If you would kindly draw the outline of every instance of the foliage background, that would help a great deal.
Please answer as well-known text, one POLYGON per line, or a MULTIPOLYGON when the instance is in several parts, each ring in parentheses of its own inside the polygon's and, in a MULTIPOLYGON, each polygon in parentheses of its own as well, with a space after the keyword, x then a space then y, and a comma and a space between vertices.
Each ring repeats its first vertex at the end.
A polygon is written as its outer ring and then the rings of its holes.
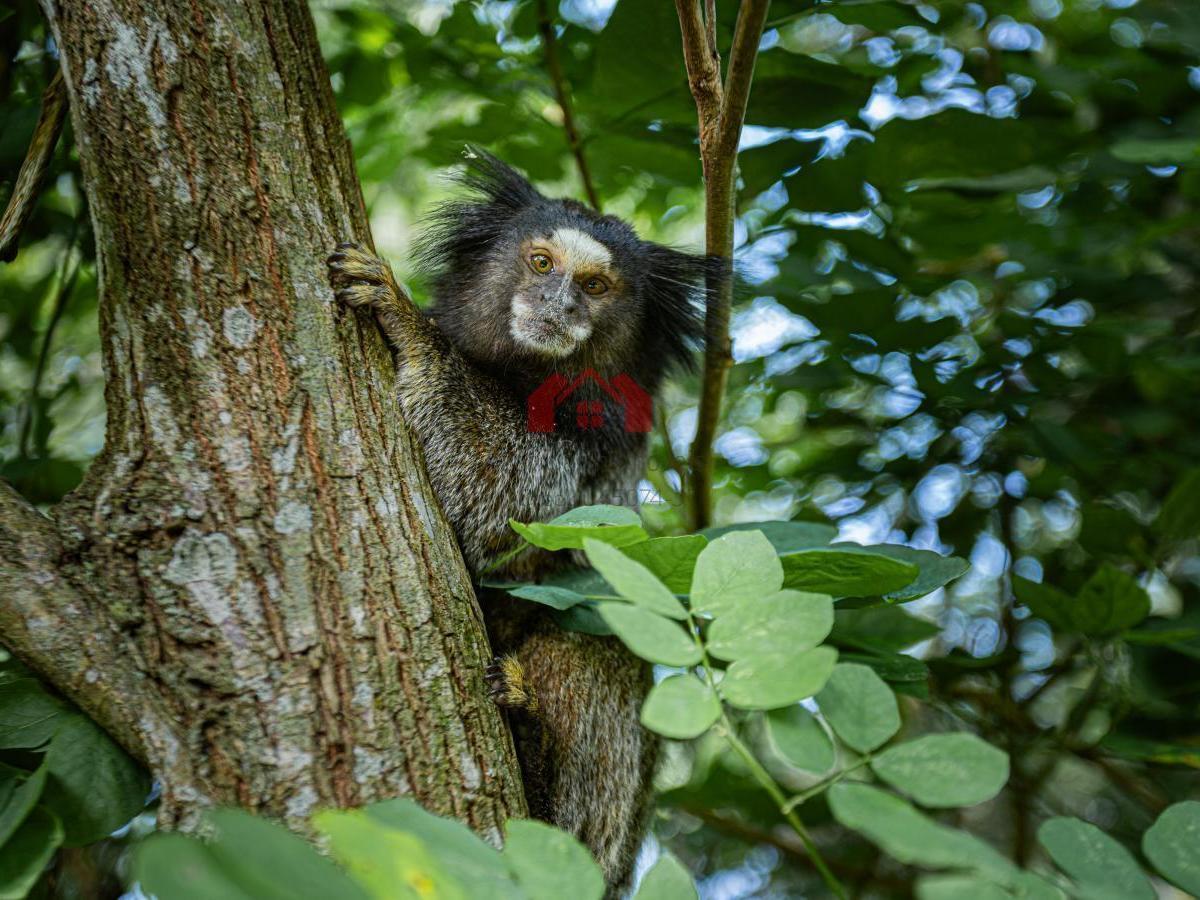
MULTIPOLYGON (((847 541, 904 543, 970 558, 972 571, 949 587, 884 615, 840 614, 843 644, 871 657, 901 693, 905 734, 968 728, 1011 753, 1010 785, 996 800, 950 816, 1022 864, 1044 862, 1036 831, 1047 817, 1074 814, 1137 849, 1140 836, 1170 801, 1200 797, 1200 429, 1195 406, 1200 387, 1200 20, 1189 0, 986 0, 982 3, 778 2, 773 4, 746 119, 737 235, 743 284, 735 314, 735 358, 717 473, 718 524, 790 518, 832 522, 847 541), (1092 611, 1104 600, 1076 593, 1105 566, 1128 575, 1148 600, 1150 617, 1117 627, 1092 611)), ((422 213, 451 189, 442 178, 467 140, 484 145, 524 170, 547 192, 583 196, 539 37, 537 2, 315 2, 314 13, 358 165, 378 247, 423 296, 412 245, 422 213)), ((50 503, 74 486, 103 437, 103 397, 95 318, 94 253, 69 132, 16 263, 0 266, 0 474, 33 500, 50 503)), ((631 219, 645 236, 694 248, 702 243, 695 109, 688 92, 673 7, 662 0, 566 0, 550 8, 587 162, 605 211, 631 219)), ((655 834, 692 869, 705 897, 796 896, 818 885, 803 853, 734 757, 705 740, 669 749, 655 834)), ((20 0, 0 14, 0 194, 6 197, 37 115, 37 99, 55 64, 34 2, 20 0)), ((683 455, 694 423, 695 382, 683 376, 669 387, 646 492, 646 520, 661 534, 683 530, 674 459, 683 455)), ((828 860, 870 896, 906 896, 915 873, 833 824, 818 803, 804 808, 828 860)), ((775 775, 796 790, 812 779, 774 758, 775 775)), ((735 3, 718 2, 727 47, 735 3)))

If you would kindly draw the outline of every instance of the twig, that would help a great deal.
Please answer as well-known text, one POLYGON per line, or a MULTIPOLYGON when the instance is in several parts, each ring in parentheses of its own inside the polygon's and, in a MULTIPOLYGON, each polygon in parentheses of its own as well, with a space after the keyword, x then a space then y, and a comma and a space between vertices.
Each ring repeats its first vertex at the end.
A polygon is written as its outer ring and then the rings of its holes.
MULTIPOLYGON (((701 12, 700 0, 676 0, 689 83, 697 109, 700 151, 705 184, 706 214, 706 248, 708 255, 730 261, 733 251, 736 157, 759 45, 770 0, 744 0, 740 6, 724 85, 715 38, 715 2, 706 0, 707 22, 701 12)), ((729 369, 733 366, 729 328, 733 283, 726 272, 711 278, 707 286, 704 371, 696 435, 688 458, 691 472, 691 524, 694 529, 704 528, 711 519, 712 502, 713 448, 729 369)))
POLYGON ((866 754, 858 760, 794 795, 785 805, 785 811, 794 810, 809 800, 846 778, 849 774, 870 764, 875 757, 871 754, 866 754))
POLYGON ((7 207, 0 221, 0 261, 10 262, 16 255, 20 234, 33 211, 62 129, 68 107, 65 86, 60 69, 55 74, 43 92, 41 110, 26 157, 17 176, 7 207))
MULTIPOLYGON (((677 809, 700 820, 716 830, 750 844, 764 844, 772 846, 791 857, 796 861, 811 868, 813 863, 802 845, 784 832, 778 833, 743 821, 731 815, 694 804, 676 804, 677 809)), ((868 872, 870 882, 898 890, 911 889, 911 883, 909 879, 878 875, 868 872)), ((851 878, 862 874, 860 868, 829 862, 830 869, 844 878, 851 878)))
POLYGON ((37 406, 37 401, 54 334, 73 292, 81 266, 81 260, 76 260, 73 266, 70 265, 75 249, 80 220, 78 215, 73 222, 58 275, 58 283, 51 317, 43 337, 29 392, 29 400, 18 443, 20 455, 25 458, 29 458, 29 443, 37 406))
POLYGON ((563 115, 563 125, 569 148, 573 154, 585 193, 591 206, 599 212, 601 205, 592 178, 575 121, 569 89, 563 73, 557 49, 557 38, 549 7, 548 0, 538 0, 539 29, 542 37, 546 66, 555 90, 556 99, 563 115))
MULTIPOLYGON (((803 845, 814 867, 821 876, 826 885, 838 900, 845 900, 846 895, 844 887, 828 866, 808 831, 780 786, 740 738, 722 705, 718 722, 718 731, 745 763, 750 773, 772 800, 803 845)), ((700 637, 698 624, 690 610, 688 616, 689 631, 701 654, 701 664, 708 684, 714 696, 718 696, 715 674, 705 646, 700 637)))
POLYGON ((668 466, 675 471, 680 480, 678 493, 682 496, 687 494, 687 468, 674 451, 666 414, 660 405, 657 425, 664 445, 668 466))

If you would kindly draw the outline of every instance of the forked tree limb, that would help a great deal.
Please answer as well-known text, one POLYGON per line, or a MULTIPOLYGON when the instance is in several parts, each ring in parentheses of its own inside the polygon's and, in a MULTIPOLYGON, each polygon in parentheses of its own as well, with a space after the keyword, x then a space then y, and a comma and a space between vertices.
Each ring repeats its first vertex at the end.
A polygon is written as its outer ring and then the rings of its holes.
POLYGON ((542 38, 546 67, 554 88, 556 100, 562 113, 564 130, 569 148, 573 156, 588 201, 593 208, 600 212, 601 206, 576 124, 569 86, 563 72, 557 46, 557 38, 548 0, 538 0, 538 12, 539 28, 542 38))
POLYGON ((155 755, 147 745, 152 733, 169 742, 174 731, 164 710, 140 686, 144 680, 125 650, 125 642, 116 637, 114 625, 68 577, 67 555, 52 521, 37 511, 6 483, 0 480, 0 599, 0 632, 6 645, 17 651, 22 660, 77 703, 136 758, 145 763, 155 755), (90 640, 79 640, 80 622, 90 623, 94 630, 90 640))
POLYGON ((239 805, 304 832, 315 809, 369 803, 403 794, 498 841, 504 821, 527 812, 511 738, 483 683, 490 650, 469 578, 421 464, 420 448, 395 411, 395 367, 374 325, 336 307, 323 261, 339 240, 371 240, 357 177, 307 2, 295 0, 40 0, 60 57, 96 248, 100 339, 106 378, 106 443, 79 486, 45 517, 5 486, 0 487, 0 642, 83 708, 149 767, 162 783, 159 826, 194 828, 213 804, 239 805))
MULTIPOLYGON (((701 0, 676 0, 689 84, 697 108, 700 150, 705 184, 706 253, 730 261, 733 253, 736 158, 760 41, 770 0, 743 0, 740 7, 724 82, 716 42, 715 0, 704 0, 704 14, 701 10, 701 0)), ((732 279, 726 274, 708 285, 705 324, 705 359, 696 435, 689 454, 691 489, 689 496, 691 525, 696 530, 709 524, 712 514, 713 445, 719 422, 722 401, 732 357, 729 327, 733 293, 732 279)))
POLYGON ((63 127, 68 108, 66 91, 61 71, 57 71, 43 92, 41 110, 26 157, 20 169, 6 209, 0 221, 0 261, 11 261, 16 255, 20 234, 34 209, 63 127))

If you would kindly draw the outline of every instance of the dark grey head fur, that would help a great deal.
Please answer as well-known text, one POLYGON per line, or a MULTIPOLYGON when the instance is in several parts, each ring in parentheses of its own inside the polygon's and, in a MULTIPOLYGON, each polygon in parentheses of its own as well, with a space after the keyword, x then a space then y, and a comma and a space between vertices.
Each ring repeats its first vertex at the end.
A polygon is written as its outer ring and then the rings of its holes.
POLYGON ((432 315, 441 329, 469 359, 489 370, 539 380, 551 371, 578 372, 591 367, 607 377, 622 371, 631 375, 648 391, 654 391, 670 366, 690 363, 702 334, 704 290, 721 277, 724 267, 718 259, 685 253, 642 239, 622 219, 599 214, 575 200, 546 198, 511 167, 481 150, 471 149, 466 169, 458 178, 472 196, 445 204, 434 213, 421 252, 434 283, 432 315))

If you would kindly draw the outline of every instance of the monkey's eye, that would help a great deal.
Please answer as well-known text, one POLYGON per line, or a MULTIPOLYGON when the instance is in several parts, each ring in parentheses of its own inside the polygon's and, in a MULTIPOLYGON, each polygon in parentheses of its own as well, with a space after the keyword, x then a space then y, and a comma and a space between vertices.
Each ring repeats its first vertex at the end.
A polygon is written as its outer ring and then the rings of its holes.
POLYGON ((582 284, 582 288, 585 293, 594 296, 598 296, 607 292, 609 285, 601 278, 593 276, 586 279, 582 284))
POLYGON ((543 253, 533 253, 529 259, 529 263, 534 272, 541 275, 545 275, 551 273, 554 268, 553 262, 549 256, 543 253))

